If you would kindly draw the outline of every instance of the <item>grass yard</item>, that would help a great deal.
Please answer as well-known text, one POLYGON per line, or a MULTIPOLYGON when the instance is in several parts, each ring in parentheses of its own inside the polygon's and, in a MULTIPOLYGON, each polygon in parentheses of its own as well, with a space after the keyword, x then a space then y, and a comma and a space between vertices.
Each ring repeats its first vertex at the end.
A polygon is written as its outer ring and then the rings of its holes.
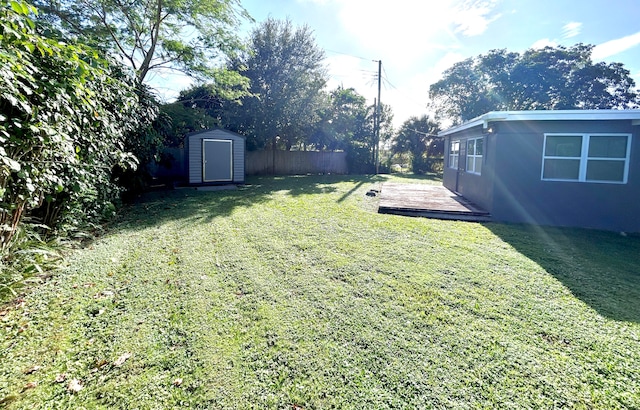
POLYGON ((315 176, 253 179, 248 187, 235 191, 208 192, 188 190, 154 193, 127 211, 105 236, 70 256, 68 269, 29 289, 22 297, 0 306, 0 405, 10 409, 59 408, 158 408, 255 409, 516 408, 640 408, 640 237, 595 231, 456 222, 376 214, 376 199, 364 195, 388 177, 315 176))

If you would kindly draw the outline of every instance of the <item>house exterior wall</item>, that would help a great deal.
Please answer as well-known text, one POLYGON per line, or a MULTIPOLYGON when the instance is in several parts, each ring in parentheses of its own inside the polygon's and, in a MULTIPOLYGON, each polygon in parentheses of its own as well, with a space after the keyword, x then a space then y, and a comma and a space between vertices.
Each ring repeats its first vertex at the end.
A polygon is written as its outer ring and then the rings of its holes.
POLYGON ((245 139, 241 136, 232 132, 221 129, 214 129, 190 135, 187 138, 187 146, 188 152, 187 159, 189 184, 203 184, 203 178, 202 139, 233 140, 233 183, 244 183, 245 179, 245 139))
POLYGON ((461 194, 486 210, 491 211, 493 200, 493 190, 492 177, 495 158, 495 138, 491 135, 483 133, 482 127, 476 127, 450 136, 445 137, 445 164, 443 176, 443 185, 453 191, 461 194), (467 140, 480 137, 483 137, 483 141, 484 149, 482 163, 483 163, 480 175, 470 173, 466 171, 467 161, 467 140), (457 169, 451 169, 449 162, 450 141, 460 141, 459 163, 457 169))
POLYGON ((640 135, 638 126, 634 126, 628 121, 540 121, 504 122, 496 124, 497 156, 494 173, 494 195, 492 213, 493 218, 500 221, 533 223, 545 225, 582 227, 621 231, 640 232, 640 135), (629 172, 626 184, 589 182, 546 181, 541 178, 544 138, 544 133, 618 133, 631 134, 629 172))
POLYGON ((490 212, 493 220, 498 221, 558 226, 569 226, 631 232, 640 232, 640 126, 634 126, 630 120, 560 121, 498 121, 489 123, 494 132, 485 135, 485 154, 481 176, 465 173, 463 154, 461 148, 458 172, 448 168, 448 157, 451 140, 462 140, 482 134, 482 125, 445 136, 446 164, 443 181, 445 187, 456 191, 490 212), (542 180, 544 133, 610 133, 631 134, 629 169, 627 183, 612 183, 553 181, 542 180))

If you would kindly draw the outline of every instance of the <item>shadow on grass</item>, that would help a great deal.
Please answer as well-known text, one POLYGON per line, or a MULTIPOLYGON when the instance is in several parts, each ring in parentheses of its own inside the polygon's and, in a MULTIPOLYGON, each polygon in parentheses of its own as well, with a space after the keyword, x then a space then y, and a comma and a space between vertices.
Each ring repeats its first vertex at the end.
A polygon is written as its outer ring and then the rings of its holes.
POLYGON ((346 196, 351 194, 365 183, 378 183, 386 180, 386 176, 366 175, 310 175, 308 176, 255 177, 248 177, 245 185, 235 190, 208 191, 189 188, 150 192, 141 196, 123 212, 122 218, 116 223, 115 228, 129 230, 156 226, 165 222, 178 220, 191 221, 198 220, 205 223, 212 221, 216 218, 230 215, 236 208, 248 208, 271 200, 274 193, 283 192, 291 196, 332 194, 338 190, 336 184, 346 182, 356 183, 356 187, 348 192, 346 196))
POLYGON ((561 282, 578 298, 605 317, 616 320, 640 323, 640 235, 623 236, 617 233, 593 230, 489 223, 484 225, 523 255, 535 262, 561 282))
POLYGON ((407 181, 404 182, 411 182, 420 183, 424 182, 432 184, 435 182, 440 184, 442 181, 442 173, 427 173, 423 174, 405 173, 394 173, 392 174, 388 174, 394 177, 399 177, 407 181))
POLYGON ((361 188, 361 186, 365 184, 365 183, 364 179, 363 181, 359 181, 354 187, 340 197, 337 201, 339 203, 343 202, 345 200, 355 192, 359 189, 361 188))

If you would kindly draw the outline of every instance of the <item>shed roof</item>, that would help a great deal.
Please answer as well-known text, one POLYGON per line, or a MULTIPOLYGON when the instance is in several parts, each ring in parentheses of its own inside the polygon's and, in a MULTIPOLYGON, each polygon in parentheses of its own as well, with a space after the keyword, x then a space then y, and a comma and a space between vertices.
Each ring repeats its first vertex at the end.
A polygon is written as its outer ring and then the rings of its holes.
POLYGON ((186 138, 193 136, 211 132, 220 131, 239 137, 246 139, 246 136, 243 135, 236 132, 231 131, 224 128, 215 126, 210 128, 205 129, 191 132, 186 134, 185 137, 186 138))
POLYGON ((495 111, 489 112, 464 123, 440 132, 438 136, 442 137, 448 135, 481 125, 485 128, 489 128, 489 123, 500 121, 550 121, 569 120, 573 121, 590 120, 632 120, 634 125, 640 125, 640 110, 534 110, 532 111, 495 111))

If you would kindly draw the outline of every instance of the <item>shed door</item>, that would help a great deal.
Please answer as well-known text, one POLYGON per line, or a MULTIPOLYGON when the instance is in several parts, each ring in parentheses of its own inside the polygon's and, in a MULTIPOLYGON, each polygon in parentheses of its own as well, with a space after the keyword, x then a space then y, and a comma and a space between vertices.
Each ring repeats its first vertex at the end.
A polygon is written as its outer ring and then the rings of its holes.
POLYGON ((203 139, 203 145, 202 149, 203 157, 203 182, 233 181, 233 140, 203 139))

